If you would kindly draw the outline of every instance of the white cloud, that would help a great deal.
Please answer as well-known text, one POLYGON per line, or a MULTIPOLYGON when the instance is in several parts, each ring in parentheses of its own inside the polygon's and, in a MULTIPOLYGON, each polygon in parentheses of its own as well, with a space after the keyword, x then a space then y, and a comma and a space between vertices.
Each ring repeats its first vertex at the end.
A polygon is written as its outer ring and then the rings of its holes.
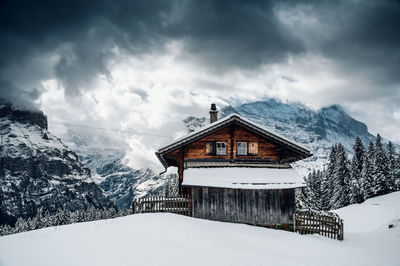
MULTIPOLYGON (((42 109, 49 117, 51 130, 57 133, 65 129, 52 125, 51 121, 61 121, 120 130, 127 130, 158 135, 176 136, 185 131, 182 120, 190 115, 201 116, 208 116, 208 110, 211 102, 216 102, 219 107, 226 105, 261 100, 267 97, 273 97, 285 101, 298 101, 316 109, 331 104, 342 104, 354 115, 369 126, 373 133, 380 132, 386 137, 400 142, 399 131, 399 109, 388 110, 384 97, 378 97, 372 106, 367 100, 374 93, 369 90, 363 96, 363 88, 369 85, 359 76, 348 77, 341 72, 335 62, 321 56, 308 54, 289 58, 286 62, 262 67, 254 70, 235 70, 218 73, 210 72, 203 66, 187 60, 182 56, 181 44, 176 41, 167 44, 165 53, 143 54, 135 57, 115 51, 119 55, 107 64, 111 79, 99 75, 89 84, 93 87, 83 91, 79 97, 66 97, 61 83, 53 79, 42 81, 45 91, 41 97, 42 109)), ((149 167, 158 171, 161 166, 153 154, 162 144, 171 139, 132 133, 119 135, 128 143, 128 152, 125 159, 132 167, 149 167)))

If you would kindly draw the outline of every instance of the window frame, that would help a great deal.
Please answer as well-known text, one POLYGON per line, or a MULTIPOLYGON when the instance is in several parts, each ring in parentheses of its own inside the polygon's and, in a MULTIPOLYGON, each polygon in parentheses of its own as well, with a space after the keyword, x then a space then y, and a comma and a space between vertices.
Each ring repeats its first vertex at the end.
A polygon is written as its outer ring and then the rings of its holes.
POLYGON ((242 141, 237 141, 236 148, 237 146, 237 155, 240 156, 244 156, 248 155, 248 142, 242 141), (239 149, 239 144, 245 144, 245 150, 243 148, 239 149), (244 153, 240 153, 239 150, 243 151, 244 150, 244 153))
POLYGON ((227 154, 227 142, 221 141, 216 141, 215 144, 215 151, 217 156, 226 156, 227 154), (224 151, 223 155, 222 153, 219 153, 219 149, 218 144, 224 144, 224 151))

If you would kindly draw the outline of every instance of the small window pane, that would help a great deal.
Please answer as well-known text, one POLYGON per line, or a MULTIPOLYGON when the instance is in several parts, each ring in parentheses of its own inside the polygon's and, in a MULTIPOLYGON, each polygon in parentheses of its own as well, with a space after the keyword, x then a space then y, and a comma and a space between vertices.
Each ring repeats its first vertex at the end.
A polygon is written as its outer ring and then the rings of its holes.
POLYGON ((255 155, 258 154, 258 143, 256 142, 250 142, 249 145, 249 154, 255 155))
POLYGON ((245 142, 238 142, 237 149, 237 154, 240 155, 247 155, 247 143, 245 142))
POLYGON ((222 142, 217 142, 217 151, 216 149, 217 155, 226 155, 226 143, 222 142))

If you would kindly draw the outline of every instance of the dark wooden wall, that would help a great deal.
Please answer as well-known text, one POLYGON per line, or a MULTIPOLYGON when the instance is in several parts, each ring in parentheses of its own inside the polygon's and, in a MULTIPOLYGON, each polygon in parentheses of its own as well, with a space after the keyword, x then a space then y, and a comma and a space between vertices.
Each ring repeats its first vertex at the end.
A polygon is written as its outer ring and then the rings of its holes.
POLYGON ((292 218, 295 211, 295 198, 294 189, 286 189, 264 190, 219 188, 205 187, 191 187, 193 203, 193 217, 228 222, 243 223, 268 226, 268 225, 289 224, 293 222, 292 218))
POLYGON ((237 126, 231 126, 220 130, 210 135, 190 144, 185 147, 185 160, 188 159, 266 159, 270 160, 279 161, 279 154, 276 146, 255 135, 249 131, 241 127, 237 126), (221 155, 206 155, 206 142, 211 141, 222 141, 227 143, 227 154, 223 156, 221 155), (258 142, 258 155, 237 155, 237 142, 258 142))

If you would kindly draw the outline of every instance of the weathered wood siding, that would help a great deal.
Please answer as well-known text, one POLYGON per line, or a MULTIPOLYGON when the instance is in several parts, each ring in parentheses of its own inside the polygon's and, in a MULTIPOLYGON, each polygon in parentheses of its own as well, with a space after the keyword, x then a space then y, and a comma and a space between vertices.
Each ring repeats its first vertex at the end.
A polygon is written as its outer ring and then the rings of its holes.
POLYGON ((184 158, 187 159, 265 159, 279 161, 279 154, 276 146, 259 137, 255 135, 249 131, 241 127, 237 126, 232 126, 220 130, 214 133, 195 142, 188 144, 185 148, 185 154, 184 158), (227 155, 206 155, 206 143, 211 141, 221 141, 227 143, 227 155), (237 142, 258 142, 258 155, 237 155, 237 142))
POLYGON ((210 187, 191 187, 193 203, 193 217, 227 222, 244 223, 258 225, 266 225, 291 224, 293 215, 295 211, 295 200, 294 189, 259 190, 247 189, 214 188, 210 187))

